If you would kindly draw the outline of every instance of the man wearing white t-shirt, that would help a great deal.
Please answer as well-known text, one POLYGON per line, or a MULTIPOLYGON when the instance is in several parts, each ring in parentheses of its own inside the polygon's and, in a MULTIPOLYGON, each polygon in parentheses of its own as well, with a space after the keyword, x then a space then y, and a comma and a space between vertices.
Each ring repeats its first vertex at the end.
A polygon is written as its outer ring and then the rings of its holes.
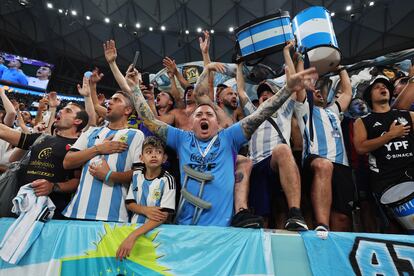
POLYGON ((80 184, 74 197, 62 214, 67 217, 77 219, 128 222, 128 216, 125 203, 128 187, 132 177, 132 164, 139 162, 144 135, 141 131, 127 128, 128 118, 133 111, 132 102, 129 95, 119 90, 113 95, 109 101, 106 118, 109 122, 109 126, 91 128, 86 132, 82 134, 66 156, 64 162, 64 168, 70 168, 83 167, 80 184))

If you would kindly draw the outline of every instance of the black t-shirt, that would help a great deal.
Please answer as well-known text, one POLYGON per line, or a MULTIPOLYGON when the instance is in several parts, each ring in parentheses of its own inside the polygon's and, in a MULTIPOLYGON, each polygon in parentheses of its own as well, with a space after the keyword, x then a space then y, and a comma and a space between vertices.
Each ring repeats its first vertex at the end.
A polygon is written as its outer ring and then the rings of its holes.
POLYGON ((373 139, 381 136, 385 133, 389 131, 391 124, 396 120, 398 124, 407 125, 411 127, 409 134, 404 137, 400 137, 393 139, 376 150, 371 152, 369 160, 370 166, 372 173, 372 188, 374 192, 383 193, 386 188, 407 180, 404 177, 407 171, 411 171, 414 167, 414 134, 412 126, 413 126, 410 114, 408 111, 398 110, 391 110, 385 113, 371 113, 361 119, 367 131, 367 139, 373 139))
MULTIPOLYGON (((38 179, 44 179, 54 183, 67 181, 73 178, 75 170, 65 170, 63 167, 63 161, 66 154, 70 150, 71 145, 75 143, 77 139, 61 137, 62 136, 53 136, 47 135, 40 143, 35 145, 31 150, 29 163, 27 169, 26 174, 22 177, 23 181, 22 185, 26 184, 38 179)), ((56 193, 52 192, 49 196, 54 203, 56 207, 54 218, 63 218, 61 213, 70 201, 72 195, 68 193, 56 193)), ((22 133, 18 145, 19 148, 27 150, 29 149, 41 134, 26 134, 22 133)))

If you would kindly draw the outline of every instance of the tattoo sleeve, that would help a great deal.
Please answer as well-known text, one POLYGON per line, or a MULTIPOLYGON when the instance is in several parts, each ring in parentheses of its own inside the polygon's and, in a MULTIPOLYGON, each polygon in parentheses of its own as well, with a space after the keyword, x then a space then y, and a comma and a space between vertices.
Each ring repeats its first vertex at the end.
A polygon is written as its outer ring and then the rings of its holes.
POLYGON ((281 90, 262 104, 255 112, 241 120, 241 124, 244 134, 247 139, 250 139, 255 130, 268 118, 275 112, 276 112, 291 95, 290 91, 287 90, 285 86, 281 90))
POLYGON ((144 125, 152 132, 156 134, 159 138, 166 142, 167 141, 167 137, 168 125, 165 123, 157 119, 151 110, 142 94, 142 93, 138 85, 133 88, 132 95, 134 106, 137 112, 143 121, 144 125))
POLYGON ((209 71, 205 69, 199 77, 195 86, 194 95, 195 99, 198 104, 200 97, 205 96, 205 95, 208 96, 209 92, 209 85, 208 81, 209 71))

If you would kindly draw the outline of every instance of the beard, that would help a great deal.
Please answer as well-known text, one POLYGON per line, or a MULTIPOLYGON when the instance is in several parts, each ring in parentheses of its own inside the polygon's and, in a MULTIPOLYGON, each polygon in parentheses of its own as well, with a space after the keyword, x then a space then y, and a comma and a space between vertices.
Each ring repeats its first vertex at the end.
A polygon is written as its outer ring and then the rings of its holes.
POLYGON ((237 106, 237 101, 234 105, 232 102, 227 101, 223 101, 224 106, 228 108, 228 109, 235 110, 236 110, 238 105, 237 106))

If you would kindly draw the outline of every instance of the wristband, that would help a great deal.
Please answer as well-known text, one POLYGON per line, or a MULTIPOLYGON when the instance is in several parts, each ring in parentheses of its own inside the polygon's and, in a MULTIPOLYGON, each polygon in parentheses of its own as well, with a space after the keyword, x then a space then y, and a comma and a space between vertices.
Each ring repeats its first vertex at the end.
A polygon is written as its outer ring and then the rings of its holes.
POLYGON ((112 170, 109 170, 105 177, 104 183, 108 183, 109 181, 110 175, 112 174, 112 170))

